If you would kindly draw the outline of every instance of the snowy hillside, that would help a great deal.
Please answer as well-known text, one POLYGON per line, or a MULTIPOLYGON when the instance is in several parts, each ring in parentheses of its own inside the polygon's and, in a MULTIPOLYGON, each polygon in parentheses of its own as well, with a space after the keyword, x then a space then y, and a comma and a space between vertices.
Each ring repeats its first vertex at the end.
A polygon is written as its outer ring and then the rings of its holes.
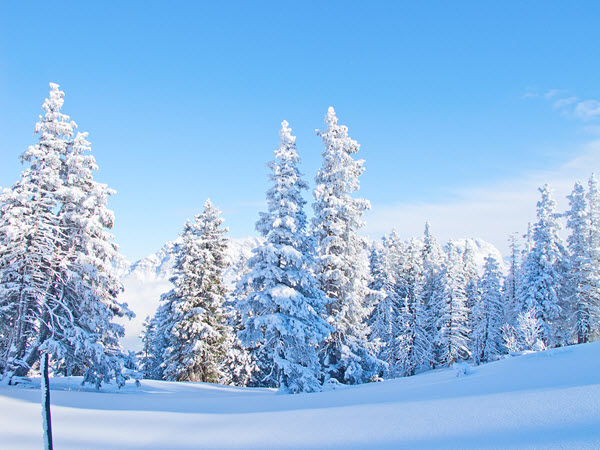
MULTIPOLYGON (((145 318, 154 314, 159 304, 161 294, 168 292, 172 287, 169 278, 173 275, 174 255, 177 240, 165 244, 159 251, 136 262, 124 265, 120 270, 120 277, 125 289, 119 300, 126 302, 131 310, 135 311, 136 317, 130 321, 124 319, 120 321, 126 328, 126 336, 121 342, 124 348, 128 350, 141 350, 141 342, 138 336, 142 330, 145 318)), ((236 267, 251 255, 251 251, 258 243, 259 239, 251 237, 240 239, 231 239, 229 250, 229 260, 232 265, 232 269, 225 273, 225 282, 230 288, 236 279, 236 267)))
MULTIPOLYGON (((600 448, 600 341, 511 358, 473 368, 469 374, 459 377, 454 369, 442 369, 411 377, 314 394, 280 395, 268 389, 226 387, 200 383, 175 383, 145 380, 139 389, 132 382, 119 392, 110 386, 99 391, 80 387, 78 378, 51 380, 55 447, 60 449, 173 448, 271 447, 304 448, 326 447, 349 448, 600 448)), ((31 387, 0 387, 0 410, 5 412, 0 423, 0 441, 3 449, 22 448, 42 448, 39 381, 34 379, 31 387)))

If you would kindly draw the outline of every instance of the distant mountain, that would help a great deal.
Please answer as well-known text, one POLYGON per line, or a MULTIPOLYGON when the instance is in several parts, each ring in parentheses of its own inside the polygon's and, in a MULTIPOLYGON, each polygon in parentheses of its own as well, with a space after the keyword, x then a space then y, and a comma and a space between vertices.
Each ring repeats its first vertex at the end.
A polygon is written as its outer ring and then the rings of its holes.
POLYGON ((503 270, 505 269, 505 266, 503 258, 500 252, 493 244, 478 238, 469 238, 465 239, 461 239, 450 241, 463 253, 468 243, 472 250, 475 263, 479 270, 479 274, 482 275, 485 262, 485 257, 491 256, 497 260, 503 270))

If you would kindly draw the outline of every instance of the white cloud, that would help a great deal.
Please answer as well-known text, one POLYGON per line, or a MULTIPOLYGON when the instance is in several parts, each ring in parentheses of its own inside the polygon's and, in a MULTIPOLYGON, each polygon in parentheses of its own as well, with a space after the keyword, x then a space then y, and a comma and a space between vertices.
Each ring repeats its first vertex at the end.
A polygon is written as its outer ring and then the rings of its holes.
POLYGON ((574 110, 574 115, 578 118, 585 120, 588 120, 597 116, 600 116, 600 102, 596 100, 588 100, 577 103, 574 110))
POLYGON ((393 227, 405 238, 422 235, 425 221, 429 220, 435 233, 440 241, 469 237, 478 237, 490 242, 499 248, 502 253, 506 255, 508 251, 507 239, 510 234, 516 232, 522 233, 526 231, 527 223, 535 220, 536 206, 539 196, 538 188, 547 182, 553 188, 559 211, 563 211, 569 206, 565 197, 570 193, 576 180, 586 182, 594 168, 600 169, 600 140, 590 143, 581 150, 580 155, 562 166, 552 170, 531 173, 523 177, 502 182, 454 192, 455 200, 445 203, 406 203, 391 205, 374 204, 366 219, 366 232, 374 237, 389 232, 393 227))
POLYGON ((561 94, 562 90, 555 89, 551 89, 545 93, 544 96, 546 99, 550 99, 556 97, 560 92, 561 94))
POLYGON ((563 98, 555 101, 553 105, 554 109, 560 109, 566 107, 575 103, 579 100, 578 97, 572 96, 571 97, 563 98))
POLYGON ((560 110, 561 114, 567 116, 586 121, 593 119, 600 116, 600 101, 593 99, 581 100, 576 96, 571 95, 567 97, 568 91, 560 89, 551 89, 542 94, 527 87, 527 91, 522 97, 523 99, 542 98, 547 101, 551 101, 554 109, 560 110))

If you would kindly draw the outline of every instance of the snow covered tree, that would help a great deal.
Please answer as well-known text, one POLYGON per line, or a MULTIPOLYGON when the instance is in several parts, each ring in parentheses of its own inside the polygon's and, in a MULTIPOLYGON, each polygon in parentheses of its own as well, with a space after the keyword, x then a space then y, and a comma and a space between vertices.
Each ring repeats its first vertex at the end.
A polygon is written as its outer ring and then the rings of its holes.
POLYGON ((435 347, 434 343, 439 330, 437 319, 440 315, 440 311, 437 308, 437 294, 442 290, 441 276, 442 268, 445 264, 446 256, 442 248, 438 243, 431 230, 429 222, 426 222, 424 232, 422 253, 421 257, 423 270, 422 278, 421 303, 423 311, 421 315, 422 326, 426 332, 417 336, 420 342, 416 347, 422 349, 422 359, 424 364, 428 364, 433 367, 436 361, 435 347))
POLYGON ((125 357, 117 341, 123 334, 123 327, 112 322, 115 317, 134 315, 116 299, 122 288, 111 268, 121 259, 108 231, 113 225, 113 214, 106 206, 107 198, 115 192, 93 180, 93 173, 97 168, 84 132, 73 137, 76 124, 61 112, 64 94, 56 84, 51 83, 50 97, 43 104, 44 113, 34 129, 39 136, 38 144, 30 147, 20 158, 29 166, 22 174, 21 180, 2 195, 2 253, 0 257, 0 280, 4 294, 0 311, 12 310, 9 321, 16 325, 6 347, 4 369, 7 377, 25 375, 42 352, 50 354, 55 372, 83 375, 84 381, 98 386, 114 377, 120 386, 125 381, 121 372, 125 357))
POLYGON ((520 313, 517 319, 517 333, 519 344, 521 350, 540 351, 545 350, 546 346, 543 341, 543 337, 545 325, 536 307, 535 306, 520 313))
POLYGON ((470 355, 469 350, 469 338, 467 296, 465 291, 466 277, 461 253, 455 245, 449 244, 447 250, 447 259, 440 275, 441 289, 436 295, 437 310, 439 314, 437 321, 438 332, 436 338, 438 361, 442 364, 449 366, 457 361, 468 359, 470 355))
POLYGON ((479 281, 478 268, 475 262, 475 258, 473 244, 470 239, 465 239, 465 245, 462 257, 464 266, 465 282, 465 293, 467 298, 466 305, 468 316, 467 324, 470 331, 469 334, 469 340, 471 344, 473 340, 472 332, 474 332, 477 320, 473 315, 473 310, 476 304, 480 303, 479 281))
POLYGON ((568 219, 567 226, 571 232, 567 240, 569 252, 568 271, 567 279, 569 287, 570 308, 573 315, 573 333, 577 339, 577 343, 584 343, 589 342, 593 324, 598 316, 600 303, 600 275, 595 264, 591 244, 591 226, 590 217, 585 198, 585 191, 581 183, 577 182, 571 195, 569 197, 570 209, 566 214, 568 219))
POLYGON ((165 300, 170 304, 171 313, 167 348, 163 352, 164 375, 167 380, 184 381, 198 381, 229 384, 228 373, 224 366, 224 362, 230 350, 232 332, 228 324, 224 305, 226 291, 222 281, 223 272, 227 266, 226 257, 227 241, 224 235, 229 229, 221 227, 224 221, 220 216, 220 212, 208 199, 204 205, 204 211, 195 217, 194 223, 187 221, 182 232, 182 239, 175 267, 176 273, 172 280, 175 286, 165 300))
MULTIPOLYGON (((593 172, 588 182, 588 192, 586 196, 588 203, 588 211, 590 234, 589 247, 590 245, 590 257, 592 260, 592 264, 596 271, 600 270, 600 185, 593 172)), ((600 338, 600 301, 599 294, 597 291, 594 296, 596 301, 596 309, 592 311, 591 334, 591 341, 600 338)))
POLYGON ((162 295, 160 303, 154 315, 147 324, 144 331, 144 345, 148 344, 148 353, 147 357, 142 358, 141 367, 145 378, 150 379, 161 380, 165 380, 164 371, 163 356, 168 345, 172 325, 170 320, 172 315, 171 312, 175 296, 173 291, 162 295))
POLYGON ((422 292, 423 282, 423 275, 421 263, 422 249, 422 243, 416 239, 410 239, 404 247, 400 257, 396 282, 396 290, 401 300, 395 321, 397 331, 393 345, 396 355, 393 365, 393 373, 397 376, 404 376, 413 375, 418 368, 431 363, 432 358, 433 344, 428 334, 428 325, 431 320, 423 302, 422 292))
POLYGON ((144 379, 152 379, 153 377, 152 362, 155 358, 154 354, 153 341, 156 331, 156 325, 151 317, 147 316, 143 324, 143 329, 139 336, 142 343, 142 349, 137 356, 144 379))
POLYGON ((5 341, 3 346, 2 363, 3 374, 10 380, 15 373, 19 376, 24 376, 38 359, 38 347, 48 338, 49 329, 39 323, 43 313, 46 320, 50 314, 45 308, 45 302, 50 294, 51 282, 58 270, 53 260, 54 247, 53 243, 58 234, 57 219, 53 212, 56 207, 56 201, 51 197, 43 194, 39 186, 42 181, 37 179, 45 174, 29 169, 23 172, 22 179, 14 185, 12 189, 4 191, 1 199, 2 217, 2 245, 0 257, 0 281, 2 285, 0 310, 4 327, 5 341))
POLYGON ((303 209, 305 204, 302 193, 307 187, 297 167, 300 161, 288 123, 284 120, 279 134, 281 139, 279 146, 274 152, 274 160, 267 165, 271 171, 269 178, 272 184, 267 193, 268 212, 262 214, 255 227, 267 241, 254 250, 254 256, 248 261, 250 272, 242 281, 248 294, 236 304, 242 315, 243 328, 239 333, 240 339, 250 349, 259 369, 258 378, 261 385, 276 387, 292 393, 317 391, 321 390, 320 379, 322 374, 317 353, 317 345, 329 334, 330 328, 320 315, 324 312, 325 296, 319 289, 313 273, 309 239, 306 232, 307 220, 303 209))
POLYGON ((322 360, 329 377, 333 378, 340 382, 353 384, 369 380, 379 364, 375 357, 376 345, 368 340, 370 332, 367 320, 372 308, 374 294, 369 288, 370 277, 365 239, 358 235, 358 230, 363 226, 362 215, 370 206, 368 201, 351 197, 359 188, 359 177, 363 171, 364 160, 354 160, 351 155, 359 151, 359 144, 348 136, 348 128, 339 124, 334 109, 330 107, 325 117, 325 129, 316 133, 323 141, 322 164, 315 178, 313 230, 317 245, 317 275, 320 287, 331 301, 327 304, 328 321, 334 330, 321 348, 322 360))
POLYGON ((520 274, 520 260, 519 255, 521 254, 517 238, 517 233, 512 233, 509 238, 509 246, 510 250, 509 261, 509 266, 507 275, 504 280, 503 292, 504 297, 503 301, 504 315, 504 322, 513 325, 516 323, 516 318, 523 308, 517 302, 517 296, 520 274))
POLYGON ((108 198, 116 192, 93 179, 93 172, 98 169, 85 133, 78 133, 62 158, 63 194, 60 198, 62 204, 58 214, 59 226, 65 238, 62 250, 68 257, 67 267, 63 268, 60 279, 56 283, 60 288, 60 301, 56 301, 52 309, 57 313, 62 305, 68 305, 70 311, 64 311, 61 318, 65 324, 72 316, 75 322, 59 330, 58 325, 54 329, 55 338, 46 345, 56 347, 55 356, 64 355, 55 369, 63 373, 82 373, 85 381, 99 386, 101 382, 110 380, 113 374, 120 382, 120 371, 127 357, 122 351, 119 340, 124 334, 124 327, 112 321, 117 317, 134 317, 133 313, 117 299, 123 288, 113 268, 121 261, 114 238, 107 230, 112 228, 115 214, 107 208, 108 198))
MULTIPOLYGON (((379 341, 380 345, 378 356, 381 360, 387 363, 387 351, 388 347, 387 342, 389 342, 393 336, 392 325, 394 309, 393 304, 392 290, 394 282, 390 272, 387 251, 388 249, 378 243, 374 243, 370 250, 370 264, 372 279, 369 287, 374 291, 379 292, 380 298, 374 307, 369 318, 370 330, 371 330, 370 339, 379 341)), ((380 368, 381 374, 385 376, 386 366, 380 368)))
POLYGON ((543 324, 543 339, 547 345, 556 345, 561 341, 560 334, 562 325, 560 293, 563 286, 565 271, 564 266, 566 253, 558 234, 560 227, 555 209, 556 205, 548 185, 544 185, 540 190, 542 198, 537 205, 537 221, 533 227, 532 242, 531 250, 527 253, 523 263, 522 278, 517 298, 519 303, 527 310, 536 312, 543 324))
POLYGON ((376 243, 372 246, 370 255, 371 279, 370 288, 379 294, 379 300, 375 305, 369 319, 371 333, 370 340, 379 343, 379 350, 378 357, 383 363, 379 370, 380 375, 387 377, 395 376, 390 372, 394 365, 394 338, 398 335, 397 324, 398 309, 402 303, 397 291, 396 278, 398 270, 398 262, 402 243, 394 229, 390 234, 382 237, 380 244, 376 243))
POLYGON ((503 341, 501 328, 504 323, 504 317, 502 287, 502 272, 498 261, 489 255, 485 260, 484 272, 479 284, 479 297, 472 314, 474 330, 472 336, 472 349, 473 357, 476 363, 485 362, 497 359, 501 352, 503 341))

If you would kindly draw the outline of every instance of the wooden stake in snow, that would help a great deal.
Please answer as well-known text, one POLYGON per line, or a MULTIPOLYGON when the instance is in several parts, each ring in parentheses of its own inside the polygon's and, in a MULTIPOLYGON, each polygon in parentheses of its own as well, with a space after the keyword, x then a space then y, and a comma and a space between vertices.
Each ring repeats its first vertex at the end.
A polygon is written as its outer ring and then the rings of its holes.
POLYGON ((43 427, 44 433, 44 442, 45 450, 53 450, 50 402, 49 378, 48 367, 48 355, 46 352, 42 352, 40 356, 40 367, 42 375, 41 382, 42 404, 43 427))

